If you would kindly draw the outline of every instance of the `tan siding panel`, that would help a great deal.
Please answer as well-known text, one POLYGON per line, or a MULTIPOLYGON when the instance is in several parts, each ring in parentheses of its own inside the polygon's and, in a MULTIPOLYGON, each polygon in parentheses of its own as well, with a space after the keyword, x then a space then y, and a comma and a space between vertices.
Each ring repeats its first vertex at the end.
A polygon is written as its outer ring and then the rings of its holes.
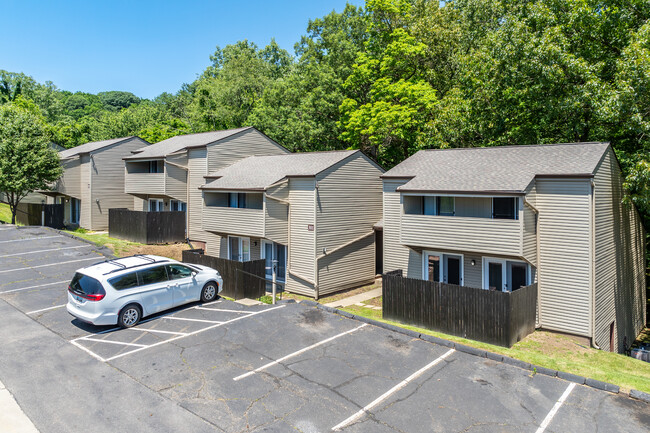
POLYGON ((80 157, 74 157, 76 158, 61 161, 61 165, 64 169, 62 176, 55 185, 54 189, 62 194, 77 198, 80 198, 80 157))
POLYGON ((382 217, 382 185, 380 177, 383 171, 373 164, 360 152, 333 166, 317 176, 318 188, 316 192, 316 217, 317 255, 321 255, 324 248, 330 251, 365 235, 370 236, 335 253, 336 259, 327 255, 326 266, 319 266, 319 293, 329 293, 373 280, 375 275, 375 256, 373 227, 382 217))
POLYGON ((212 172, 231 165, 241 159, 254 155, 278 155, 290 153, 288 150, 275 143, 258 131, 251 129, 227 138, 212 145, 208 145, 207 157, 208 159, 208 171, 212 172))
POLYGON ((91 192, 91 171, 94 166, 90 159, 90 155, 82 155, 80 158, 80 165, 79 169, 80 179, 80 214, 79 225, 84 228, 94 230, 99 230, 102 229, 93 227, 93 222, 91 218, 92 214, 91 192))
POLYGON ((133 150, 139 149, 148 144, 138 138, 133 138, 94 152, 90 170, 91 174, 91 192, 89 205, 91 209, 91 230, 108 230, 108 209, 113 208, 130 208, 133 203, 133 197, 125 192, 125 174, 123 158, 132 154, 133 150))
POLYGON ((205 206, 203 209, 203 230, 221 233, 226 233, 236 235, 260 237, 264 235, 264 211, 260 209, 236 208, 213 206, 205 206))
POLYGON ((624 351, 623 341, 626 337, 628 344, 637 336, 646 321, 644 304, 645 294, 644 258, 645 254, 643 228, 634 207, 622 204, 623 192, 621 172, 610 147, 596 172, 595 179, 595 323, 594 337, 596 344, 605 350, 610 350, 610 324, 615 321, 614 351, 624 351))
POLYGON ((125 176, 125 192, 131 194, 152 195, 165 196, 165 173, 137 173, 127 172, 125 176))
MULTIPOLYGON (((536 213, 528 206, 524 205, 521 214, 523 214, 523 255, 526 260, 535 266, 537 262, 537 242, 536 219, 536 213)), ((536 187, 533 187, 526 196, 526 200, 534 206, 536 199, 536 187)))
POLYGON ((492 202, 491 198, 471 197, 455 197, 455 215, 458 216, 470 217, 491 218, 492 214, 492 202))
POLYGON ((591 236, 590 229, 590 180, 543 180, 537 179, 536 205, 539 211, 539 251, 540 313, 541 327, 590 337, 591 323, 591 299, 590 282, 591 278, 590 251, 591 236))
MULTIPOLYGON (((310 231, 309 226, 315 225, 315 197, 314 193, 315 183, 313 178, 307 179, 291 179, 289 196, 291 204, 291 243, 288 253, 289 270, 311 282, 315 281, 315 231, 310 231)), ((291 291, 309 290, 313 288, 298 278, 288 277, 287 289, 291 291)))
POLYGON ((409 269, 409 249, 402 245, 400 241, 401 233, 401 213, 402 205, 400 193, 395 190, 408 181, 404 180, 383 180, 383 213, 384 225, 383 230, 384 246, 383 250, 384 258, 384 272, 388 272, 400 269, 404 271, 405 276, 420 278, 413 275, 409 269))
POLYGON ((188 150, 188 164, 189 172, 188 176, 189 182, 189 192, 187 205, 188 215, 188 231, 190 239, 204 242, 207 236, 202 229, 202 216, 203 200, 202 193, 199 187, 206 183, 204 177, 207 173, 207 152, 205 148, 198 148, 188 150))
POLYGON ((268 239, 283 245, 288 245, 288 220, 289 206, 285 204, 272 199, 267 198, 266 200, 264 212, 265 212, 264 222, 265 226, 264 229, 265 237, 268 239))

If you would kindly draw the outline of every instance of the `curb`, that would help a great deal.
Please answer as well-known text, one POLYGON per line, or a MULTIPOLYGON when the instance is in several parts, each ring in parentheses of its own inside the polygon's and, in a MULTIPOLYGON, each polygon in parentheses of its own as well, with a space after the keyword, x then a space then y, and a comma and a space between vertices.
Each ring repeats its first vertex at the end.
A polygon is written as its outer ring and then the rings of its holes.
MULTIPOLYGON (((304 300, 299 303, 315 307, 322 310, 336 314, 408 336, 439 345, 457 350, 457 351, 511 365, 533 372, 533 374, 541 374, 552 377, 555 377, 582 385, 614 394, 620 394, 620 387, 617 385, 580 376, 539 366, 503 355, 472 347, 437 337, 418 333, 414 331, 378 321, 361 316, 357 316, 345 311, 323 305, 311 300, 304 300)), ((630 390, 629 397, 650 403, 650 394, 635 390, 630 390)))

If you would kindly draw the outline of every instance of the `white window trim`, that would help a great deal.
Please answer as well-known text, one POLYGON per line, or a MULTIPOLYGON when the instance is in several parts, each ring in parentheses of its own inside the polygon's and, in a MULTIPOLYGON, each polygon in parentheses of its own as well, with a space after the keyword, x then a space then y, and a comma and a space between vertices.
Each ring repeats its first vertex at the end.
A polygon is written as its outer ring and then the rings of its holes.
MULTIPOLYGON (((231 238, 235 238, 239 239, 238 244, 239 242, 239 247, 240 255, 243 259, 243 253, 240 252, 244 249, 242 247, 243 241, 244 239, 248 241, 249 249, 249 260, 253 259, 252 258, 252 252, 250 239, 249 237, 235 236, 228 235, 228 242, 227 244, 228 248, 228 252, 227 256, 229 260, 231 260, 230 241, 231 238)), ((241 263, 244 260, 240 260, 241 263)))
POLYGON ((157 212, 161 212, 164 211, 164 201, 163 199, 149 198, 148 201, 148 211, 152 212, 156 212, 155 211, 151 211, 151 202, 153 201, 159 203, 157 206, 158 209, 157 212))
POLYGON ((436 251, 427 250, 423 250, 422 255, 422 279, 426 281, 428 280, 428 256, 439 256, 441 260, 440 267, 441 265, 440 271, 439 282, 447 283, 444 281, 445 275, 445 263, 446 257, 456 257, 460 258, 460 285, 464 287, 464 254, 456 253, 444 253, 436 251))
POLYGON ((175 203, 177 203, 179 208, 179 209, 183 206, 180 206, 184 204, 186 208, 185 211, 187 210, 187 206, 186 203, 180 200, 171 199, 169 202, 169 207, 170 211, 172 210, 174 202, 175 203))
POLYGON ((506 292, 510 292, 512 289, 507 287, 507 262, 526 265, 526 284, 531 285, 531 276, 532 272, 530 264, 521 260, 500 258, 494 257, 483 256, 482 261, 482 288, 485 290, 489 290, 489 270, 488 263, 490 262, 502 264, 502 286, 501 291, 506 292))

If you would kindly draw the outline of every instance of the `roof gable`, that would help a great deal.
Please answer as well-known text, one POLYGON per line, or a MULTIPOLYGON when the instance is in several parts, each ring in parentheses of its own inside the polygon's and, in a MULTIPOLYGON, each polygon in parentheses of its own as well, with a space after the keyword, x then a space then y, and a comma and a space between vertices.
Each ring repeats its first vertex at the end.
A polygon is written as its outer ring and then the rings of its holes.
POLYGON ((62 159, 72 158, 81 154, 93 152, 118 143, 124 141, 134 138, 140 138, 135 136, 129 136, 125 137, 113 139, 91 142, 87 143, 68 149, 63 150, 59 152, 59 157, 62 159))

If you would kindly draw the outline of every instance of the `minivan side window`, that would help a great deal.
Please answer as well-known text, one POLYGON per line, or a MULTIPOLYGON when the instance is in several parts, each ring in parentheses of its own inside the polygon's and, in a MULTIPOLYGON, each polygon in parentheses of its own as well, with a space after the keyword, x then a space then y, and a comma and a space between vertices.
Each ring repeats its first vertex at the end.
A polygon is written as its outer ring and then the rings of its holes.
POLYGON ((166 271, 165 266, 158 266, 151 268, 136 272, 138 273, 142 287, 143 286, 167 281, 168 279, 166 271))
POLYGON ((111 286, 117 290, 123 290, 133 288, 138 286, 137 274, 134 272, 126 274, 120 276, 109 279, 108 281, 111 285, 111 286))
POLYGON ((192 269, 186 266, 178 264, 167 264, 167 270, 170 281, 171 280, 186 278, 190 277, 192 273, 192 269))

